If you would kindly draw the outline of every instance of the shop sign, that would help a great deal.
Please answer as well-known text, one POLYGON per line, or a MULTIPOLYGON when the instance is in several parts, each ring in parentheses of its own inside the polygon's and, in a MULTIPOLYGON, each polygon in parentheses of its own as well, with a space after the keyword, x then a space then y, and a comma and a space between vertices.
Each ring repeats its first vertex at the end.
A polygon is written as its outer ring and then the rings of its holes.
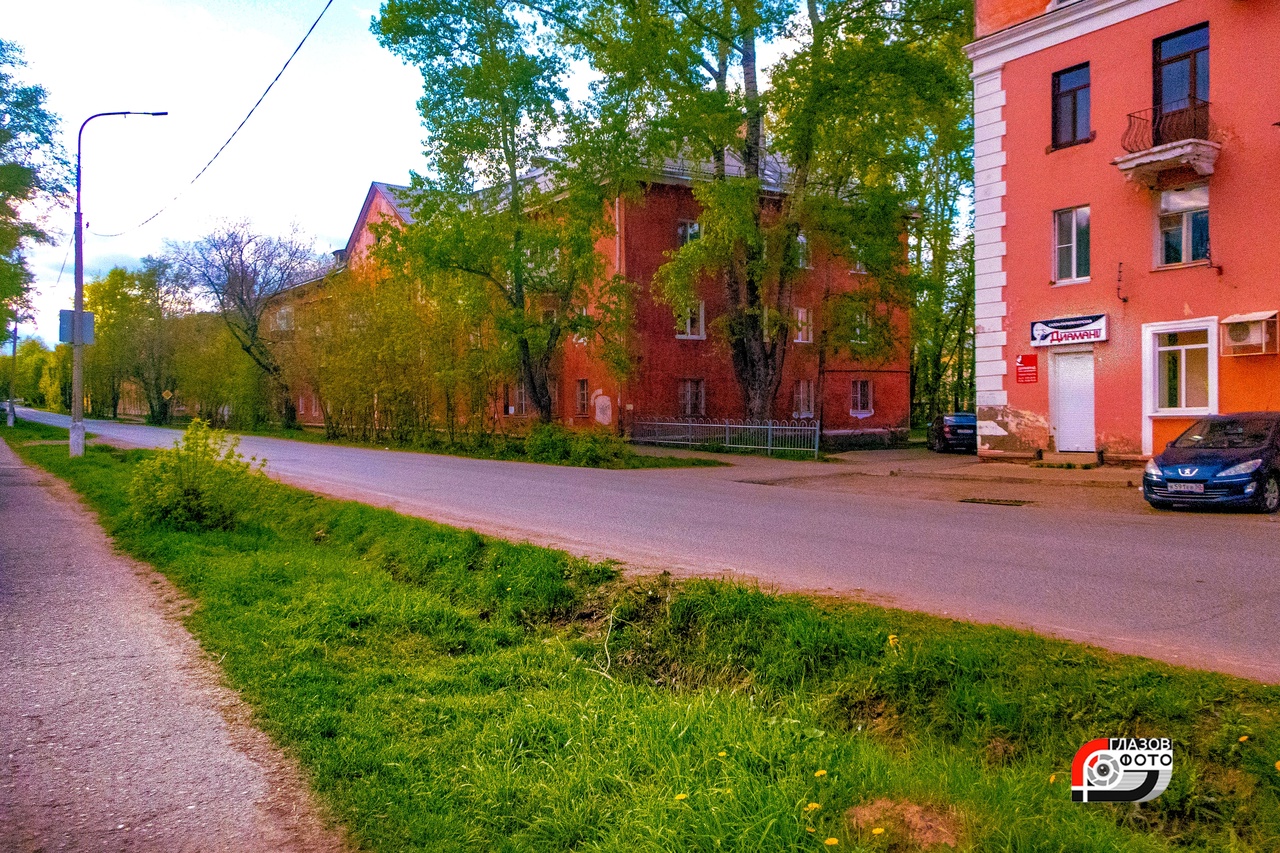
POLYGON ((1016 356, 1015 363, 1016 384, 1033 384, 1038 382, 1038 354, 1021 354, 1016 356))
POLYGON ((1038 347, 1067 344, 1100 342, 1108 340, 1107 327, 1107 315, 1101 314, 1066 318, 1035 321, 1031 324, 1031 346, 1038 347))

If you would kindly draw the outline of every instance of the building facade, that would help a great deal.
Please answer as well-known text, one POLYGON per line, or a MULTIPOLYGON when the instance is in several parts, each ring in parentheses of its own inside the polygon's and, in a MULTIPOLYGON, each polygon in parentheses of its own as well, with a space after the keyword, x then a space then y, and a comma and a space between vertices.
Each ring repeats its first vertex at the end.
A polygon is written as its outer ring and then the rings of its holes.
MULTIPOLYGON (((671 308, 659 299, 651 286, 656 272, 685 241, 699 238, 699 209, 687 177, 651 182, 637 200, 616 199, 609 212, 615 232, 600 239, 596 248, 605 262, 604 275, 620 274, 636 284, 627 346, 634 364, 625 381, 614 376, 591 342, 568 337, 552 371, 553 418, 568 426, 603 426, 626 432, 636 419, 744 419, 744 399, 734 375, 730 352, 715 331, 715 319, 726 312, 724 285, 710 278, 700 287, 698 311, 678 320, 671 308)), ((910 426, 909 319, 905 310, 881 306, 900 343, 893 353, 874 362, 859 363, 829 344, 821 354, 824 309, 832 296, 852 292, 865 285, 866 276, 841 257, 816 246, 808 253, 794 295, 794 311, 773 418, 820 420, 828 443, 903 441, 910 426)), ((412 222, 412 214, 400 197, 404 187, 376 182, 370 187, 346 248, 337 255, 348 264, 363 263, 375 238, 370 227, 380 222, 401 226, 412 222)), ((537 419, 536 409, 515 377, 502 390, 494 408, 498 418, 515 428, 537 419)), ((311 389, 298 389, 298 414, 302 423, 321 423, 323 400, 311 389)), ((323 298, 321 290, 302 288, 292 299, 323 298)), ((288 300, 275 310, 275 316, 288 316, 288 300)))
POLYGON ((975 93, 976 375, 981 454, 1020 457, 1048 451, 1090 453, 1125 460, 1153 454, 1206 413, 1280 409, 1280 356, 1276 355, 1280 276, 1269 264, 1280 249, 1280 4, 1258 0, 976 0, 977 40, 969 46, 975 93))

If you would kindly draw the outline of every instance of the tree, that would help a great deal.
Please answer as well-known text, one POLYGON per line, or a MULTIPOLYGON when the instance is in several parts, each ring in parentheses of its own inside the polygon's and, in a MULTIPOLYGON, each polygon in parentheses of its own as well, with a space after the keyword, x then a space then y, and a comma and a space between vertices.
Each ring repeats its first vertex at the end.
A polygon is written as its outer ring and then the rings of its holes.
POLYGON ((593 336, 605 347, 612 363, 622 366, 620 335, 628 305, 626 281, 606 275, 595 242, 610 231, 605 207, 610 191, 598 163, 570 156, 577 132, 585 123, 573 113, 562 81, 567 69, 547 30, 518 3, 495 0, 387 0, 373 26, 382 44, 421 69, 425 92, 419 104, 427 130, 428 175, 414 175, 412 197, 416 221, 401 233, 388 234, 387 245, 377 256, 388 270, 406 270, 420 281, 446 281, 459 276, 482 283, 490 293, 487 308, 502 349, 510 351, 516 370, 543 423, 551 419, 551 363, 568 335, 593 336))
POLYGON ((296 231, 281 239, 255 233, 249 223, 242 221, 222 225, 201 240, 184 244, 170 244, 162 261, 170 268, 175 281, 211 298, 235 341, 275 387, 278 410, 287 429, 296 425, 296 412, 284 371, 276 355, 266 320, 266 313, 271 299, 297 284, 323 275, 325 266, 312 248, 296 231))
POLYGON ((85 307, 94 314, 94 343, 85 349, 85 382, 90 402, 89 411, 96 416, 117 417, 122 383, 133 376, 136 360, 136 341, 142 307, 133 275, 122 267, 116 267, 103 276, 88 283, 85 288, 85 307))
POLYGON ((28 243, 47 241, 49 237, 32 207, 35 202, 53 200, 66 189, 68 165, 57 141, 58 118, 45 107, 46 93, 41 86, 20 84, 14 77, 14 70, 23 66, 21 49, 12 43, 0 39, 0 316, 8 323, 26 294, 31 278, 23 252, 28 243))
POLYGON ((509 166, 500 201, 516 200, 518 164, 550 130, 561 131, 560 161, 617 188, 634 187, 655 170, 683 166, 694 179, 693 191, 702 208, 701 239, 688 242, 658 271, 657 288, 679 315, 695 306, 697 289, 709 279, 722 284, 729 312, 716 325, 729 350, 746 409, 753 418, 770 416, 789 343, 793 293, 805 247, 845 256, 871 272, 880 302, 908 306, 912 284, 903 260, 902 240, 909 185, 932 141, 930 125, 918 118, 921 108, 954 99, 956 79, 933 45, 954 27, 969 31, 965 0, 843 0, 798 4, 784 0, 481 0, 462 3, 388 0, 378 25, 384 43, 423 67, 428 91, 421 104, 433 138, 452 128, 457 145, 435 141, 439 173, 471 163, 483 148, 483 164, 509 166), (570 104, 563 83, 571 67, 549 46, 552 38, 570 55, 589 63, 598 76, 585 103, 570 104), (770 68, 761 67, 761 48, 786 43, 786 55, 770 68), (490 105, 488 113, 459 104, 490 105))

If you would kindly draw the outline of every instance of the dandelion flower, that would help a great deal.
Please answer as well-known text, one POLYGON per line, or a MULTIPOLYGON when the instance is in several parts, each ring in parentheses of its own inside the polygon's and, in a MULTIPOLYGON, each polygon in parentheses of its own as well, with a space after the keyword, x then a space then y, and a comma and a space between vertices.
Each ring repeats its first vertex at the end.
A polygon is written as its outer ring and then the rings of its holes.
POLYGON ((1243 743, 1247 741, 1250 737, 1248 735, 1244 735, 1238 738, 1239 742, 1243 743))
POLYGON ((725 751, 720 751, 719 753, 718 751, 718 756, 723 758, 727 756, 727 752, 725 751))
POLYGON ((1277 771, 1280 771, 1280 761, 1277 761, 1275 765, 1277 771))
POLYGON ((1056 782, 1056 774, 1052 774, 1049 778, 1049 783, 1052 784, 1056 782))
POLYGON ((818 779, 827 775, 827 771, 824 769, 820 769, 815 772, 814 776, 818 779))
POLYGON ((685 793, 676 794, 674 799, 677 801, 684 801, 689 796, 685 793))
POLYGON ((835 846, 839 844, 838 838, 831 837, 824 840, 824 844, 827 846, 835 846))
POLYGON ((875 827, 872 831, 872 835, 881 835, 886 831, 881 827, 875 827))
POLYGON ((806 831, 809 833, 816 833, 816 829, 812 827, 806 827, 806 831))
POLYGON ((809 812, 820 809, 821 808, 821 804, 815 802, 811 802, 805 807, 804 811, 809 812))
POLYGON ((888 637, 888 641, 891 646, 895 646, 899 645, 899 639, 898 635, 894 634, 890 634, 888 637))

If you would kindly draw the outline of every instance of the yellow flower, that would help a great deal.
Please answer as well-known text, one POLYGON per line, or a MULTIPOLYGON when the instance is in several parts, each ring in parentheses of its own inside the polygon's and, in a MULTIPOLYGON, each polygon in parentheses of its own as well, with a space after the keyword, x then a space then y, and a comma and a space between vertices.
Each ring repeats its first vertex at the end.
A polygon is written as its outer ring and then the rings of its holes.
POLYGON ((718 754, 719 757, 725 757, 727 756, 727 752, 725 751, 720 751, 718 754))
POLYGON ((888 641, 890 645, 895 647, 899 645, 899 640, 898 635, 894 634, 890 634, 888 637, 888 641))
POLYGON ((816 833, 816 829, 812 827, 806 827, 806 831, 809 833, 816 833))
POLYGON ((872 835, 881 835, 886 831, 881 827, 877 827, 872 830, 872 835))
POLYGON ((685 793, 681 793, 676 795, 675 796, 675 801, 681 801, 687 799, 688 795, 685 793))
POLYGON ((824 769, 819 769, 814 774, 816 778, 820 778, 827 775, 827 771, 824 769))
POLYGON ((1280 761, 1277 761, 1275 765, 1277 771, 1280 771, 1280 761))
POLYGON ((838 838, 830 837, 825 840, 824 843, 827 846, 835 846, 839 844, 838 838))
POLYGON ((821 808, 821 804, 814 802, 810 802, 804 809, 805 812, 811 812, 817 810, 821 808))
POLYGON ((1049 778, 1049 783, 1052 784, 1056 782, 1056 774, 1052 774, 1049 778))
POLYGON ((1242 735, 1238 740, 1242 743, 1246 742, 1249 738, 1249 736, 1247 735, 1242 735))

